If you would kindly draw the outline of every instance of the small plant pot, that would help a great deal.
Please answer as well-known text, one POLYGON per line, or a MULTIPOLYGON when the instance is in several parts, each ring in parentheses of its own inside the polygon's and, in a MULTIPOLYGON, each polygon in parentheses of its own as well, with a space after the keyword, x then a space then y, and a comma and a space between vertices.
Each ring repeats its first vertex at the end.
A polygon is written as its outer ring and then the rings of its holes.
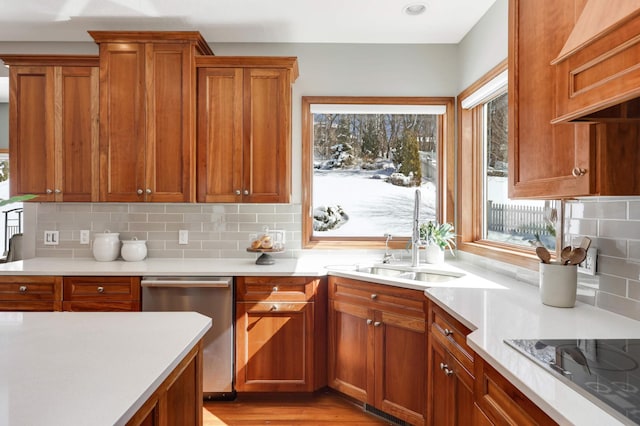
POLYGON ((440 246, 434 245, 429 245, 424 248, 424 259, 425 263, 432 264, 440 264, 444 263, 444 250, 439 247, 440 246))

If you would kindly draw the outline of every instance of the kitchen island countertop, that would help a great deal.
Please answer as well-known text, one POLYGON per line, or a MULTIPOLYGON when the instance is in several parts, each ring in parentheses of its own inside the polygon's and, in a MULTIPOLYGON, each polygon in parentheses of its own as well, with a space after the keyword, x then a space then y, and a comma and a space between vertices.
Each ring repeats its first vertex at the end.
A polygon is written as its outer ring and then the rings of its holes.
POLYGON ((139 312, 95 313, 69 312, 0 312, 0 424, 64 426, 85 425, 122 425, 128 421, 198 342, 211 326, 211 318, 192 312, 144 313, 139 312))

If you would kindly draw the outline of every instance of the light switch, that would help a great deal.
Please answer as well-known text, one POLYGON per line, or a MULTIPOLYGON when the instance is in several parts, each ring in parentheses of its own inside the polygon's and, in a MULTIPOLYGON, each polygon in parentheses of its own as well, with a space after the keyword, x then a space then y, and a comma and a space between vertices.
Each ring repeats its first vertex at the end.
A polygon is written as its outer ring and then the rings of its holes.
POLYGON ((179 230, 179 237, 178 244, 183 245, 189 244, 188 243, 188 230, 179 230))

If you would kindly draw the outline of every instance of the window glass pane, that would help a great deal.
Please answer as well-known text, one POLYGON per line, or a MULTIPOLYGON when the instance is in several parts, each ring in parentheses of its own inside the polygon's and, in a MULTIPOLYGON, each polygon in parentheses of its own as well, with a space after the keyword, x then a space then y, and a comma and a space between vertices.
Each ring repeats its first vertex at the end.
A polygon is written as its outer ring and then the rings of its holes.
POLYGON ((485 208, 483 232, 483 237, 488 240, 497 242, 529 247, 538 239, 550 250, 555 250, 556 243, 555 230, 557 219, 556 201, 530 200, 509 200, 508 194, 508 97, 505 93, 485 103, 483 108, 484 124, 484 149, 485 165, 484 204, 485 208))
POLYGON ((397 236, 407 236, 411 235, 413 204, 416 187, 421 189, 421 221, 433 220, 436 216, 437 160, 438 130, 439 116, 434 114, 360 113, 355 114, 326 112, 326 105, 322 113, 313 113, 313 157, 314 161, 313 184, 313 237, 380 237, 387 233, 397 236))

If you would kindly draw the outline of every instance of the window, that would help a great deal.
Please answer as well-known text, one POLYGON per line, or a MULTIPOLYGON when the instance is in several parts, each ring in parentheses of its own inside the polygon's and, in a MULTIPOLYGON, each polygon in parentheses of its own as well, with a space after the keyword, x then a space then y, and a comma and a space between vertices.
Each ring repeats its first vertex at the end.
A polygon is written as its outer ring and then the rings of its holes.
POLYGON ((411 234, 413 205, 416 187, 421 190, 421 221, 440 219, 447 207, 443 199, 447 178, 443 161, 446 157, 446 140, 452 137, 452 112, 453 100, 449 98, 397 98, 303 97, 303 212, 303 238, 305 247, 330 246, 375 246, 384 240, 384 234, 391 234, 396 242, 404 240, 411 234))
POLYGON ((459 199, 458 210, 459 232, 461 236, 460 248, 466 250, 503 259, 509 252, 524 254, 532 258, 533 246, 539 239, 551 252, 556 250, 559 202, 544 200, 512 200, 508 198, 508 103, 506 62, 504 62, 459 96, 459 130, 460 148, 458 154, 459 173, 458 190, 459 199))

